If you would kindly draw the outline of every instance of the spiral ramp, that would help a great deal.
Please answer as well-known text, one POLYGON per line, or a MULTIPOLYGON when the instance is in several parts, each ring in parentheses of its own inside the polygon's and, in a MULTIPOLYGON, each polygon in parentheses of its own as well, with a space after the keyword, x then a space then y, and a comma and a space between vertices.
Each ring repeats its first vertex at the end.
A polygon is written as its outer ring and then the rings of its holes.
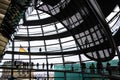
POLYGON ((3 52, 8 42, 8 38, 2 34, 2 26, 1 26, 5 16, 8 8, 11 1, 7 0, 0 0, 0 55, 2 58, 3 52))
POLYGON ((2 59, 2 55, 4 55, 5 48, 6 48, 9 41, 12 40, 12 35, 17 31, 15 30, 19 21, 23 16, 23 14, 27 7, 26 5, 29 5, 30 0, 29 1, 27 0, 22 0, 24 1, 18 0, 0 0, 0 55, 2 59))
POLYGON ((115 53, 116 47, 115 42, 112 36, 112 34, 109 27, 107 22, 105 21, 105 17, 106 17, 112 12, 116 5, 119 5, 119 0, 113 1, 115 0, 106 0, 108 1, 102 0, 103 1, 95 0, 97 1, 81 0, 77 1, 71 0, 61 2, 58 0, 57 2, 53 1, 48 1, 50 2, 44 1, 43 0, 43 4, 40 6, 36 6, 36 9, 41 10, 49 14, 55 18, 62 23, 71 34, 74 38, 76 42, 80 48, 80 51, 84 54, 89 58, 92 60, 99 61, 108 61, 115 57, 115 53), (71 21, 74 16, 77 16, 78 21, 75 22, 79 22, 78 23, 76 27, 74 23, 74 19, 73 22, 71 21), (83 37, 79 37, 83 34, 81 33, 85 33, 86 32, 90 33, 90 34, 83 37), (77 29, 76 32, 73 30, 72 31, 73 27, 75 30, 75 28, 77 29), (94 34, 92 30, 90 29, 95 29, 96 27, 96 30, 94 30, 94 34), (80 42, 83 41, 80 39, 84 39, 84 43, 80 42), (55 5, 50 5, 53 3, 55 5), (61 5, 59 6, 57 8, 57 5, 61 5), (53 11, 54 10, 56 11, 53 11), (98 35, 100 36, 97 36, 98 35))

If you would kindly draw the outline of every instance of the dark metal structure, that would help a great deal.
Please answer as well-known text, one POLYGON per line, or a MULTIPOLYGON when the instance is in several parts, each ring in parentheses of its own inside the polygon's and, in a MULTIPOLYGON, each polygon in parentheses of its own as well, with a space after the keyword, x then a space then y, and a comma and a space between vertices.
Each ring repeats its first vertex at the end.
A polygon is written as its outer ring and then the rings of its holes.
MULTIPOLYGON (((119 0, 10 0, 12 1, 6 0, 0 0, 0 4, 6 5, 6 1, 10 4, 7 4, 7 8, 0 6, 0 25, 1 23, 0 30, 1 35, 0 44, 0 49, 1 57, 4 53, 5 54, 4 56, 8 54, 12 55, 12 59, 8 59, 8 60, 12 60, 12 62, 17 59, 19 59, 14 56, 19 55, 29 56, 29 58, 21 58, 21 60, 28 60, 30 66, 31 62, 33 62, 38 59, 38 62, 41 61, 40 64, 45 63, 46 67, 45 70, 39 70, 44 72, 47 74, 46 79, 49 80, 50 74, 48 73, 55 71, 55 70, 50 71, 49 64, 53 63, 53 65, 61 64, 65 67, 66 62, 69 61, 80 64, 85 61, 83 59, 84 57, 91 61, 91 60, 99 62, 105 62, 113 59, 116 55, 120 58, 119 53, 119 44, 120 44, 119 40, 120 28, 119 30, 120 24, 120 4, 119 0), (26 49, 26 52, 19 52, 20 45, 26 49), (115 12, 114 16, 107 21, 107 17, 113 12, 115 12), (6 49, 6 44, 7 46, 9 45, 9 49, 6 49), (33 58, 33 56, 37 56, 39 58, 33 58), (1 14, 4 14, 4 17, 1 16, 1 14), (115 10, 117 6, 117 11, 115 11, 115 10), (7 44, 7 43, 13 43, 11 44, 7 44), (74 57, 76 57, 76 61, 75 59, 74 57), (58 59, 58 62, 54 62, 57 61, 58 59), (116 53, 117 50, 117 55, 116 53), (73 59, 75 60, 70 60, 73 59)), ((66 80, 66 75, 67 71, 60 70, 64 72, 64 80, 66 80)), ((32 70, 30 68, 30 74, 32 70)), ((5 58, 2 59, 5 60, 5 58)), ((11 67, 15 65, 13 64, 13 65, 11 67)), ((10 74, 13 75, 13 73, 10 74)), ((81 72, 82 74, 82 69, 81 72)), ((31 80, 31 76, 30 79, 31 80)))

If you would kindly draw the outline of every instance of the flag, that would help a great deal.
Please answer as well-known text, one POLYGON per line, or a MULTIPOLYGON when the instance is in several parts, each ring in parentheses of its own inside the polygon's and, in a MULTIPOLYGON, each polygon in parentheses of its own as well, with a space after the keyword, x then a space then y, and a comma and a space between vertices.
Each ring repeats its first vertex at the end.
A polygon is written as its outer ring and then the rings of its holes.
POLYGON ((27 52, 20 44, 19 52, 27 52))

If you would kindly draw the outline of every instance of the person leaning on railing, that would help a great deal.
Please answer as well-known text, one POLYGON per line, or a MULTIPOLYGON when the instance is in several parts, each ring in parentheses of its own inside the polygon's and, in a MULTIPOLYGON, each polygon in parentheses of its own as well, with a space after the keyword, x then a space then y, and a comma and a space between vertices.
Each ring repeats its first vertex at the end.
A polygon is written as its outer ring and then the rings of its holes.
POLYGON ((110 76, 112 74, 111 69, 111 64, 108 62, 107 61, 106 69, 108 72, 110 76))
POLYGON ((118 63, 118 69, 120 75, 120 60, 118 63))

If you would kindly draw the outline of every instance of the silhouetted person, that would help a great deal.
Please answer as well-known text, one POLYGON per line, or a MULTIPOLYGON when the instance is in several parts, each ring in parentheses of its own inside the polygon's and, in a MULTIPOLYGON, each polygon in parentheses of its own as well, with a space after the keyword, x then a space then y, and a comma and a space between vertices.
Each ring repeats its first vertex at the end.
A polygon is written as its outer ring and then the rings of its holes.
POLYGON ((26 68, 26 64, 27 63, 23 62, 23 68, 26 68))
POLYGON ((72 62, 71 67, 72 71, 74 71, 74 64, 72 62))
POLYGON ((45 64, 43 62, 42 67, 44 69, 45 64))
POLYGON ((34 67, 34 63, 32 62, 31 64, 31 68, 33 68, 34 67))
POLYGON ((15 65, 16 63, 16 68, 19 68, 19 62, 17 63, 16 61, 15 65))
POLYGON ((104 33, 101 33, 101 35, 104 41, 105 39, 106 41, 106 37, 104 33))
MULTIPOLYGON (((86 49, 87 47, 87 46, 89 43, 88 39, 86 37, 85 41, 86 49)), ((89 46, 88 45, 88 47, 89 47, 89 46)))
POLYGON ((95 66, 92 62, 91 67, 91 72, 94 73, 95 73, 95 66))
POLYGON ((89 69, 92 74, 92 66, 90 64, 89 69))
POLYGON ((39 49, 40 53, 42 50, 40 47, 39 49))
POLYGON ((118 63, 118 70, 120 74, 120 60, 118 63))
POLYGON ((85 63, 81 63, 81 67, 84 73, 86 70, 86 64, 85 63))
POLYGON ((36 64, 37 68, 38 70, 39 68, 39 63, 36 64))
POLYGON ((53 65, 51 62, 50 68, 52 69, 53 65))
POLYGON ((104 69, 103 68, 102 62, 97 62, 97 67, 96 65, 97 69, 97 73, 102 73, 100 72, 104 69))
POLYGON ((28 69, 29 64, 30 63, 26 62, 26 66, 28 69))
POLYGON ((109 75, 113 74, 111 72, 111 64, 109 63, 107 63, 106 68, 107 72, 108 70, 109 75))
POLYGON ((27 67, 27 62, 24 62, 24 65, 26 69, 27 67))

